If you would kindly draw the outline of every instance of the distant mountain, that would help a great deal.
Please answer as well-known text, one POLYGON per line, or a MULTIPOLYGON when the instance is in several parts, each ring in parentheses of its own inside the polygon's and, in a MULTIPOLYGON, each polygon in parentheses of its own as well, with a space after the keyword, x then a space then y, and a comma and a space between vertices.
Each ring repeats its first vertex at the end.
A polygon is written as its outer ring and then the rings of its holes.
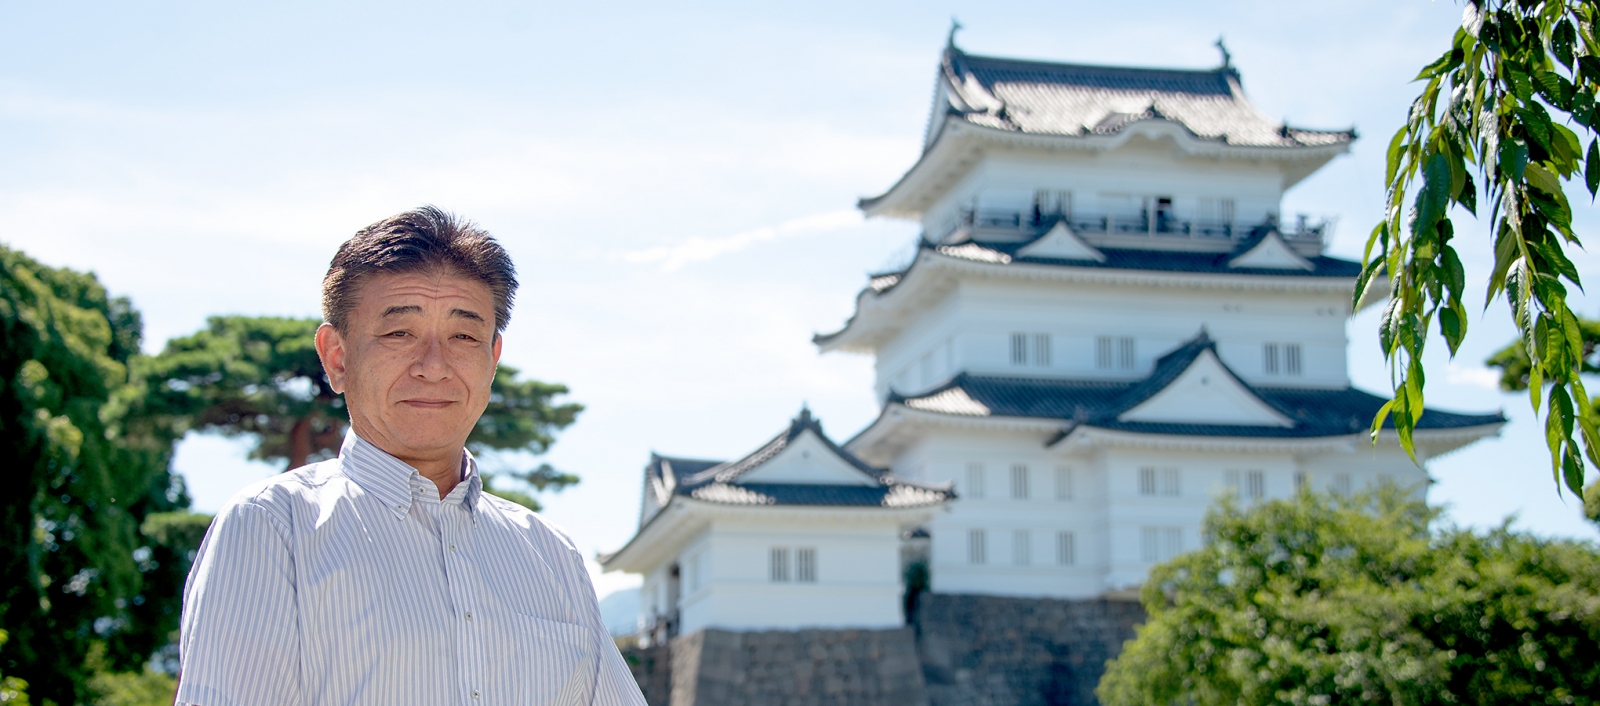
POLYGON ((615 591, 599 601, 599 607, 602 619, 611 635, 625 635, 634 633, 639 629, 637 624, 641 603, 640 588, 629 588, 615 591))

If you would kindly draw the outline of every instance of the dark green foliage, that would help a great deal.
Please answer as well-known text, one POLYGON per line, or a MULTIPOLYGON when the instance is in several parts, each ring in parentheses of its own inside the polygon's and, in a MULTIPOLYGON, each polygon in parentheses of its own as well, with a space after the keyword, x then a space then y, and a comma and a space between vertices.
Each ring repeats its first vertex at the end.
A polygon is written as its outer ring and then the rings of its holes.
POLYGON ((0 501, 0 626, 11 638, 0 647, 0 672, 26 680, 33 699, 76 704, 91 673, 86 660, 93 651, 106 669, 139 669, 177 626, 181 574, 147 560, 150 550, 138 527, 150 515, 187 506, 181 482, 168 471, 175 433, 169 428, 142 416, 142 395, 128 383, 140 341, 140 318, 126 300, 110 298, 93 275, 43 266, 19 252, 0 246, 0 458, 6 458, 9 486, 0 501))
POLYGON ((342 398, 327 385, 313 339, 320 320, 273 317, 216 316, 208 319, 206 328, 193 335, 170 340, 161 354, 151 359, 148 369, 150 408, 170 418, 179 429, 253 438, 252 458, 287 463, 288 469, 337 454, 346 418, 342 398))
POLYGON ((1429 532, 1438 512, 1391 486, 1346 499, 1309 493, 1244 509, 1226 500, 1207 515, 1205 548, 1154 568, 1141 597, 1150 619, 1109 666, 1096 694, 1106 706, 1157 704, 1223 705, 1384 703, 1389 704, 1593 704, 1600 695, 1600 556, 1592 544, 1568 540, 1544 540, 1502 528, 1485 533, 1456 530, 1429 532))
POLYGON ((1584 329, 1567 304, 1569 285, 1582 288, 1581 279, 1565 248, 1583 246, 1572 228, 1572 208, 1562 183, 1581 182, 1592 198, 1600 186, 1600 146, 1596 142, 1600 88, 1600 4, 1593 0, 1467 0, 1463 21, 1448 51, 1418 74, 1425 86, 1387 150, 1387 217, 1370 234, 1354 302, 1387 274, 1391 298, 1380 325, 1380 341, 1396 382, 1394 400, 1382 409, 1372 425, 1374 437, 1391 413, 1402 445, 1412 452, 1412 431, 1424 408, 1422 355, 1434 322, 1453 356, 1467 332, 1463 277, 1450 215, 1453 205, 1478 216, 1479 180, 1491 230, 1495 264, 1487 284, 1487 300, 1504 295, 1520 333, 1524 362, 1519 374, 1535 409, 1546 413, 1546 439, 1558 485, 1581 494, 1586 459, 1600 464, 1600 423, 1579 376, 1589 365, 1584 329), (1590 136, 1587 150, 1575 129, 1590 136))

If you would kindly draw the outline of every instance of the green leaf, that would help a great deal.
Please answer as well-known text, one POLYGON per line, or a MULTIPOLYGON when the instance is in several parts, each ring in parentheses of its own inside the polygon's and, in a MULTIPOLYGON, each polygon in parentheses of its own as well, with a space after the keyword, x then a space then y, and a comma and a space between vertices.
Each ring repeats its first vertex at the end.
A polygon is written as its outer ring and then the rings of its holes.
POLYGON ((1396 348, 1397 323, 1401 314, 1402 298, 1392 296, 1383 313, 1379 328, 1380 342, 1385 358, 1391 357, 1396 348))
POLYGON ((1590 141, 1585 162, 1585 181, 1593 202, 1597 194, 1597 189, 1600 189, 1600 137, 1590 141))
POLYGON ((1386 184, 1393 184, 1401 163, 1402 149, 1405 143, 1405 139, 1409 133, 1410 125, 1404 125, 1393 135, 1386 154, 1386 184))
POLYGON ((1463 176, 1464 182, 1455 197, 1456 202, 1476 216, 1476 186, 1470 172, 1464 172, 1463 176))
POLYGON ((1502 176, 1506 180, 1514 182, 1520 182, 1524 180, 1524 174, 1528 161, 1529 152, 1525 144, 1517 140, 1501 141, 1498 159, 1502 176))
POLYGON ((1423 171, 1423 183, 1417 194, 1416 203, 1416 219, 1412 226, 1412 233, 1432 229, 1435 223, 1444 217, 1452 194, 1452 170, 1451 161, 1445 154, 1435 153, 1428 158, 1423 171))
POLYGON ((1579 138, 1572 130, 1556 122, 1552 127, 1553 134, 1552 145, 1555 150, 1560 174, 1562 178, 1568 178, 1577 173, 1579 167, 1584 155, 1582 144, 1579 138))
POLYGON ((1447 71, 1453 59, 1457 54, 1457 50, 1453 48, 1422 69, 1422 71, 1412 80, 1421 80, 1427 78, 1433 78, 1447 71))
POLYGON ((1520 118, 1522 128, 1528 140, 1530 159, 1541 155, 1533 151, 1536 149, 1544 155, 1549 155, 1553 150, 1551 143, 1553 133, 1551 121, 1543 109, 1535 102, 1526 102, 1524 106, 1515 110, 1516 115, 1520 118))
POLYGON ((1464 296, 1465 282, 1464 268, 1455 249, 1447 244, 1442 250, 1440 257, 1442 269, 1441 275, 1443 282, 1453 298, 1459 300, 1464 296))
POLYGON ((1573 26, 1569 20, 1563 18, 1551 33, 1551 51, 1560 63, 1570 69, 1574 63, 1574 53, 1573 48, 1577 41, 1576 33, 1573 26))
POLYGON ((1563 455, 1561 467, 1567 488, 1580 497, 1584 496, 1584 484, 1585 470, 1582 460, 1571 448, 1569 444, 1567 453, 1563 455))
POLYGON ((1374 259, 1367 262, 1358 276, 1354 290, 1351 306, 1351 311, 1357 311, 1366 297, 1368 289, 1374 285, 1376 276, 1383 270, 1384 261, 1380 259, 1374 259))
POLYGON ((1585 55, 1577 59, 1579 75, 1585 81, 1592 83, 1600 83, 1600 59, 1592 55, 1585 55))
POLYGON ((1552 71, 1536 71, 1533 76, 1534 83, 1538 90, 1539 95, 1552 105, 1563 110, 1569 109, 1573 90, 1571 84, 1563 77, 1552 71))
POLYGON ((1448 308, 1440 308, 1439 313, 1439 323, 1440 333, 1445 339, 1452 357, 1455 355, 1464 333, 1462 317, 1455 310, 1448 308))

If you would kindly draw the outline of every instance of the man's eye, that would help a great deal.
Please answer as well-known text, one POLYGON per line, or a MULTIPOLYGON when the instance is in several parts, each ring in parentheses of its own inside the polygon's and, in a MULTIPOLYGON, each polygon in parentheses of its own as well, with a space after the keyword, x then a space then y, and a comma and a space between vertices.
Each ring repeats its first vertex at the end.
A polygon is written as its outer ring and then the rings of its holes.
POLYGON ((409 333, 405 331, 395 331, 385 334, 385 336, 390 337, 404 337, 409 335, 409 333))

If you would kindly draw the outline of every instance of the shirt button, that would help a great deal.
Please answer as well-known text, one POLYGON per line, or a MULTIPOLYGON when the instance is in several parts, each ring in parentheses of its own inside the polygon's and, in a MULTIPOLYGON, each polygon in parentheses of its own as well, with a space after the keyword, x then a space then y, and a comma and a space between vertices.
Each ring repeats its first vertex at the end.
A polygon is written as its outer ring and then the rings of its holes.
POLYGON ((454 543, 450 543, 449 546, 449 550, 453 553, 457 551, 456 545, 454 543))
POLYGON ((477 701, 480 697, 480 692, 476 689, 471 692, 471 698, 477 701))
POLYGON ((473 616, 471 612, 466 612, 465 615, 465 620, 469 622, 473 620, 473 616))

